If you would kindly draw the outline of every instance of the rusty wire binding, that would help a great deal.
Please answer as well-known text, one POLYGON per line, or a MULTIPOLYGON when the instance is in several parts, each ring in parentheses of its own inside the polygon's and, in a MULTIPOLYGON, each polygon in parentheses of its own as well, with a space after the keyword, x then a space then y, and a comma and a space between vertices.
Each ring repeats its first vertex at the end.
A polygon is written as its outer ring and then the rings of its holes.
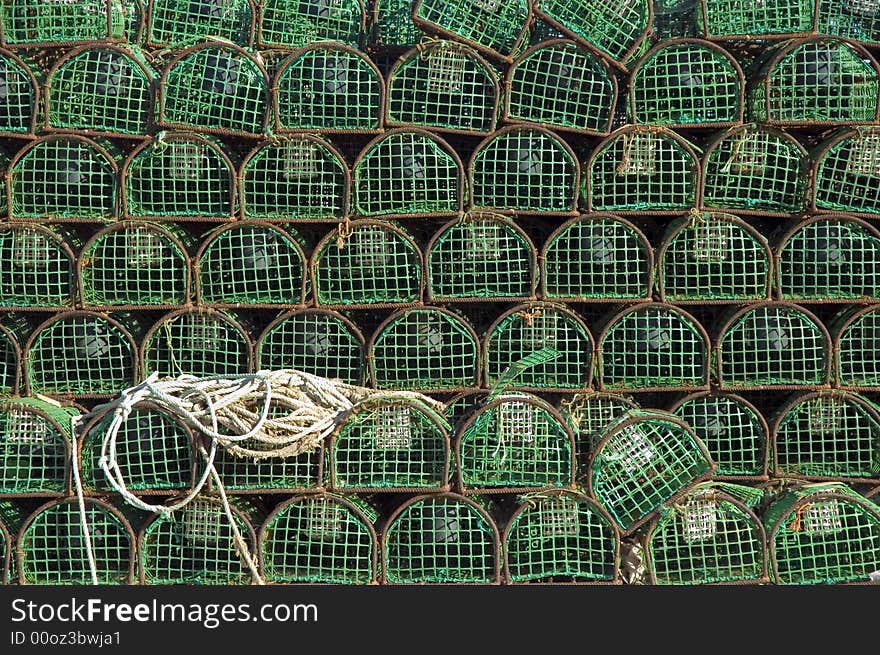
POLYGON ((53 48, 102 42, 117 42, 125 40, 128 21, 125 12, 124 3, 113 0, 70 0, 63 2, 42 2, 38 0, 11 0, 0 7, 0 34, 4 46, 14 48, 53 48))
POLYGON ((259 16, 256 33, 256 43, 261 48, 299 48, 319 41, 337 41, 356 48, 366 32, 367 20, 367 8, 364 0, 311 0, 307 2, 300 2, 285 0, 262 0, 259 4, 259 16))
POLYGON ((815 163, 812 173, 814 181, 814 194, 812 200, 813 212, 821 213, 842 211, 874 219, 880 214, 880 202, 875 191, 880 182, 880 128, 862 127, 851 130, 841 130, 819 145, 813 155, 815 163))
POLYGON ((764 40, 786 39, 799 36, 809 36, 814 32, 816 16, 816 0, 768 0, 757 3, 745 3, 738 0, 700 0, 696 17, 698 30, 702 32, 705 38, 723 41, 751 40, 757 38, 764 40))
POLYGON ((0 137, 18 136, 25 137, 35 134, 37 128, 38 114, 41 101, 41 86, 27 63, 12 51, 0 48, 0 71, 5 82, 0 91, 0 99, 2 103, 0 110, 0 137))
POLYGON ((32 222, 0 223, 0 307, 17 310, 58 310, 74 306, 77 289, 75 266, 76 256, 73 249, 78 247, 77 238, 58 226, 47 226, 32 222))
POLYGON ((225 39, 247 47, 252 41, 257 8, 257 3, 250 0, 203 0, 199 2, 188 0, 148 0, 147 23, 145 38, 146 44, 152 48, 175 49, 189 45, 207 37, 225 39))
POLYGON ((15 332, 4 325, 0 323, 0 398, 10 396, 14 397, 18 395, 22 382, 22 368, 21 351, 18 337, 15 332))
POLYGON ((834 353, 834 382, 836 386, 849 390, 872 391, 880 391, 880 305, 872 304, 862 307, 855 306, 841 310, 834 318, 829 327, 833 337, 834 353))

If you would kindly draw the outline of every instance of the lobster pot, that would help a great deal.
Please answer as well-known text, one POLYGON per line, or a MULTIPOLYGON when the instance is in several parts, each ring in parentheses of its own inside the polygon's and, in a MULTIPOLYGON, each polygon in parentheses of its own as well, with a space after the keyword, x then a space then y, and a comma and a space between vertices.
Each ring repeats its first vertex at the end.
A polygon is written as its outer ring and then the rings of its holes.
POLYGON ((707 38, 726 40, 737 40, 754 38, 769 39, 783 38, 812 32, 816 13, 815 0, 768 0, 754 3, 737 0, 700 0, 696 14, 698 27, 707 38))
POLYGON ((375 511, 358 499, 323 493, 318 495, 300 496, 284 502, 267 519, 261 530, 259 539, 263 576, 268 582, 287 583, 369 584, 375 582, 377 575, 378 546, 376 534, 372 524, 376 517, 375 511))
POLYGON ((505 576, 508 583, 549 582, 613 583, 619 580, 618 560, 620 540, 618 531, 608 516, 595 502, 582 494, 562 491, 555 491, 532 494, 520 497, 518 506, 503 533, 505 576))
POLYGON ((773 429, 774 449, 774 473, 780 477, 826 478, 880 482, 880 415, 875 405, 855 394, 835 391, 806 394, 794 399, 781 408, 773 429))
POLYGON ((452 397, 446 404, 443 414, 448 424, 452 426, 455 430, 459 424, 465 417, 469 416, 486 402, 490 391, 483 389, 472 388, 461 392, 452 397))
POLYGON ((709 145, 704 156, 703 203, 707 207, 736 210, 745 214, 793 214, 803 211, 806 199, 808 157, 803 147, 791 136, 779 130, 752 125, 730 129, 709 145))
POLYGON ((842 484, 826 483, 810 485, 785 493, 770 506, 763 518, 767 532, 773 578, 777 584, 826 584, 868 582, 871 574, 880 568, 880 508, 842 484))
POLYGON ((14 223, 0 226, 0 306, 7 308, 33 308, 68 307, 73 305, 76 282, 74 267, 75 256, 63 233, 57 229, 32 223, 14 223))
POLYGON ((244 328, 229 315, 214 310, 202 309, 185 309, 169 313, 162 318, 148 331, 141 347, 141 359, 144 377, 156 372, 163 376, 178 376, 186 374, 198 377, 239 375, 248 373, 251 368, 251 348, 250 339, 244 328))
POLYGON ((474 207, 490 209, 563 215, 575 212, 580 168, 574 153, 564 141, 547 129, 511 126, 497 131, 479 145, 469 165, 469 174, 474 207))
POLYGON ((91 397, 112 395, 134 384, 137 376, 137 356, 134 341, 124 326, 116 320, 101 313, 78 311, 67 311, 50 318, 33 332, 24 351, 25 372, 29 393, 53 396, 78 396, 91 397))
POLYGON ((680 309, 659 302, 626 308, 612 317, 599 336, 599 379, 602 390, 627 389, 634 391, 697 389, 707 388, 709 381, 709 339, 704 330, 693 317, 680 309))
POLYGON ((267 128, 269 107, 269 81, 263 66, 251 55, 237 46, 206 42, 181 51, 169 63, 163 72, 160 83, 158 123, 165 128, 186 129, 232 135, 261 136, 267 128))
POLYGON ((257 42, 261 47, 276 47, 297 48, 321 41, 337 41, 356 47, 366 31, 366 8, 364 0, 311 0, 307 2, 292 2, 288 0, 264 0, 260 4, 260 20, 258 25, 257 42))
POLYGON ((489 513, 474 501, 455 494, 444 493, 412 497, 396 510, 389 519, 382 536, 382 562, 383 582, 391 584, 422 583, 498 583, 500 576, 500 542, 497 528, 489 513))
POLYGON ((487 493, 536 490, 569 486, 573 483, 575 466, 574 439, 571 429, 560 415, 547 403, 534 396, 522 395, 504 395, 475 410, 455 431, 460 435, 456 445, 457 463, 456 469, 460 488, 467 493, 487 493))
POLYGON ((218 141, 188 133, 161 133, 135 149, 123 165, 122 178, 124 210, 127 217, 143 219, 174 220, 229 220, 235 217, 235 198, 236 174, 234 165, 218 141))
POLYGON ((537 283, 537 257, 534 244, 525 232, 512 221, 494 213, 474 211, 442 227, 432 238, 428 246, 426 263, 427 273, 427 295, 432 302, 447 301, 527 300, 534 297, 537 283))
POLYGON ((658 253, 659 286, 661 299, 665 302, 681 303, 690 302, 706 303, 769 300, 771 293, 773 255, 765 238, 754 228, 735 216, 726 213, 693 211, 691 215, 671 223, 658 253))
POLYGON ((870 123, 878 120, 878 99, 880 68, 872 56, 860 45, 836 39, 811 38, 789 42, 767 56, 749 98, 754 120, 778 125, 805 126, 820 124, 855 124, 870 123))
POLYGON ((323 306, 390 304, 405 304, 419 302, 422 296, 423 277, 422 254, 412 238, 401 228, 389 223, 366 220, 340 224, 339 228, 325 236, 314 250, 310 264, 316 303, 323 306))
POLYGON ((862 308, 842 311, 835 320, 832 328, 835 335, 834 345, 835 359, 835 381, 840 386, 849 388, 880 389, 880 305, 872 305, 862 308))
MULTIPOLYGON (((322 486, 322 450, 319 446, 317 450, 290 457, 280 457, 269 454, 256 458, 252 456, 239 456, 219 447, 213 461, 224 490, 228 493, 238 496, 268 493, 286 493, 316 489, 322 486)), ((238 445, 256 454, 267 450, 267 446, 263 443, 250 440, 245 440, 238 445)), ((277 406, 274 402, 270 407, 270 415, 274 414, 277 406)), ((252 407, 252 411, 258 416, 261 407, 252 407)), ((211 491, 216 491, 215 484, 211 479, 210 484, 211 491)), ((291 410, 285 409, 285 414, 291 410)))
POLYGON ((68 467, 72 434, 71 418, 79 415, 79 410, 72 407, 62 407, 38 398, 13 398, 0 401, 0 494, 5 496, 26 495, 60 495, 68 489, 68 467))
POLYGON ((639 229, 627 221, 610 214, 585 214, 562 225, 550 236, 542 250, 540 259, 543 263, 541 280, 542 296, 548 300, 581 301, 646 300, 650 298, 653 285, 653 251, 649 242, 639 229))
POLYGON ((587 472, 590 457, 606 428, 630 410, 636 409, 640 406, 632 398, 620 394, 587 391, 577 393, 569 400, 563 400, 560 404, 560 412, 574 432, 576 473, 579 478, 587 472))
POLYGON ((662 127, 630 126, 621 128, 597 146, 587 162, 583 190, 589 211, 650 212, 685 212, 697 203, 700 169, 695 152, 683 138, 662 127))
POLYGON ((585 134, 605 135, 611 131, 618 91, 616 79, 605 62, 572 41, 554 39, 533 46, 516 60, 507 75, 504 102, 504 120, 511 123, 533 123, 559 130, 573 131, 585 134))
POLYGON ((251 39, 255 15, 255 7, 251 0, 200 0, 196 2, 189 0, 149 0, 148 27, 146 38, 148 45, 155 48, 177 48, 205 38, 205 35, 234 42, 243 45, 248 45, 251 39))
POLYGON ((75 135, 55 135, 42 137, 30 142, 16 154, 7 173, 10 214, 13 219, 77 219, 108 220, 114 216, 116 207, 117 167, 112 155, 104 148, 88 138, 75 135))
POLYGON ((18 339, 10 329, 0 324, 0 397, 9 395, 13 396, 17 394, 20 386, 21 368, 21 353, 18 339))
POLYGON ((251 305, 302 304, 305 293, 305 255, 297 240, 298 235, 292 230, 288 231, 276 226, 258 222, 242 222, 218 228, 206 236, 196 257, 195 266, 197 273, 199 302, 204 305, 231 306, 240 303, 251 305))
POLYGON ((451 312, 438 308, 402 309, 388 318, 375 332, 368 347, 371 381, 377 388, 426 391, 455 390, 479 385, 479 352, 478 337, 466 320, 451 312))
POLYGON ((354 164, 354 213, 364 216, 442 216, 459 213, 463 208, 465 189, 463 165, 454 150, 442 139, 423 130, 414 128, 393 130, 369 143, 354 164))
POLYGON ((370 45, 377 47, 398 48, 407 48, 414 47, 422 41, 424 33, 414 24, 412 14, 413 0, 374 0, 371 19, 369 27, 370 45))
POLYGON ((792 388, 821 385, 828 381, 830 371, 831 343, 827 330, 813 314, 804 309, 788 303, 761 303, 738 311, 723 323, 716 346, 717 378, 722 389, 760 389, 765 387, 792 388))
POLYGON ((692 0, 658 0, 652 3, 652 12, 653 16, 652 29, 656 38, 663 40, 687 36, 691 37, 696 35, 696 2, 692 0))
POLYGON ((716 467, 704 446, 687 424, 667 412, 632 410, 606 429, 593 455, 588 473, 588 485, 590 493, 608 513, 624 534, 629 534, 655 514, 664 503, 674 499, 696 482, 711 475, 716 467))
POLYGON ((330 441, 330 481, 333 489, 348 491, 388 491, 445 489, 449 478, 450 462, 450 443, 445 420, 430 407, 416 400, 382 398, 374 400, 367 399, 358 403, 340 425, 330 441))
POLYGON ((875 0, 819 0, 817 16, 817 25, 819 33, 851 39, 873 46, 880 44, 880 8, 875 0))
POLYGON ((847 131, 838 133, 820 146, 815 157, 817 162, 814 169, 815 187, 814 207, 819 210, 843 211, 863 214, 873 217, 880 214, 880 199, 875 192, 880 182, 880 129, 862 128, 856 131, 847 131))
POLYGON ((502 315, 489 329, 485 338, 484 351, 486 385, 491 388, 502 381, 516 388, 534 390, 565 389, 581 389, 589 386, 592 378, 594 343, 592 336, 581 318, 565 306, 546 303, 528 303, 513 308, 502 315), (545 349, 555 351, 552 359, 542 357, 527 368, 517 364, 522 360, 545 349), (513 379, 509 379, 514 372, 519 374, 513 379))
POLYGON ((40 92, 40 87, 34 75, 26 63, 16 55, 8 50, 0 49, 0 134, 12 135, 29 134, 35 132, 40 92))
POLYGON ((0 519, 0 585, 5 585, 10 583, 11 554, 14 549, 14 545, 10 533, 4 524, 0 519))
POLYGON ((0 7, 0 19, 3 41, 6 46, 26 48, 68 46, 86 42, 103 41, 120 41, 125 37, 126 19, 123 3, 110 0, 66 0, 62 2, 43 2, 39 0, 11 0, 0 7))
POLYGON ((480 134, 490 133, 495 128, 501 92, 496 74, 489 63, 473 50, 459 43, 448 41, 439 41, 422 47, 421 45, 402 56, 392 68, 388 76, 387 97, 385 120, 388 125, 416 125, 438 130, 480 134))
MULTIPOLYGON (((31 585, 85 585, 92 584, 88 545, 85 538, 80 508, 75 497, 49 502, 38 509, 26 520, 18 537, 17 552, 17 567, 20 583, 31 585)), ((87 497, 84 501, 85 518, 95 564, 95 571, 99 584, 114 584, 129 585, 133 583, 136 552, 135 536, 126 518, 108 503, 87 497)))
POLYGON ((82 287, 82 298, 84 305, 101 307, 138 306, 171 306, 187 304, 189 297, 189 259, 185 245, 173 232, 158 224, 125 222, 101 230, 86 243, 78 260, 79 276, 82 287))
POLYGON ((294 310, 282 315, 265 330, 256 343, 257 370, 293 369, 331 379, 338 379, 348 384, 363 385, 365 377, 365 349, 364 338, 359 330, 350 320, 335 312, 321 309, 294 310))
POLYGON ((54 129, 71 130, 87 130, 107 133, 111 135, 146 135, 153 119, 153 85, 156 75, 140 51, 105 45, 99 47, 88 46, 71 51, 57 62, 50 73, 47 82, 47 126, 54 129))

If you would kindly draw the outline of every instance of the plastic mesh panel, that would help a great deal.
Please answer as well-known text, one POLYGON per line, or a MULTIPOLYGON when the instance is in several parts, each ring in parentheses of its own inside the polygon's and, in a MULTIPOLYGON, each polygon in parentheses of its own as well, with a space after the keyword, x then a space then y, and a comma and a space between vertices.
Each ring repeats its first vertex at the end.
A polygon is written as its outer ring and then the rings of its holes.
POLYGON ((817 15, 819 33, 852 39, 873 45, 880 42, 880 8, 874 0, 820 0, 817 15))
POLYGON ((120 38, 124 35, 125 21, 121 3, 116 3, 111 0, 12 0, 3 4, 0 12, 3 28, 3 39, 6 44, 19 46, 56 43, 64 44, 120 38))
POLYGON ((4 329, 0 329, 0 395, 14 394, 18 391, 20 371, 20 351, 18 346, 13 337, 4 329))
POLYGON ((586 472, 591 454, 599 442, 604 431, 630 410, 638 407, 637 403, 628 397, 604 393, 583 392, 577 394, 569 401, 562 401, 561 411, 575 432, 575 452, 578 475, 586 472))
POLYGON ((837 381, 841 386, 864 387, 880 386, 880 311, 875 307, 853 319, 841 332, 835 345, 837 373, 837 381))
POLYGON ((373 4, 374 8, 373 20, 371 26, 374 36, 374 42, 378 45, 383 45, 389 47, 413 47, 421 41, 423 34, 413 22, 412 15, 413 0, 375 0, 373 4))
POLYGON ((757 3, 743 2, 739 0, 700 0, 701 10, 697 11, 698 20, 708 36, 723 37, 770 36, 778 36, 810 32, 813 28, 815 12, 815 0, 770 0, 757 3))
POLYGON ((40 400, 27 398, 0 402, 0 493, 11 494, 55 493, 65 491, 67 486, 70 430, 69 425, 71 417, 79 413, 76 409, 57 408, 40 400))
POLYGON ((419 0, 415 3, 414 16, 417 25, 425 24, 430 27, 452 34, 472 44, 503 56, 513 55, 525 31, 530 12, 527 0, 511 0, 506 2, 502 0, 419 0))
POLYGON ((150 0, 150 27, 147 39, 153 46, 179 46, 186 45, 201 39, 207 35, 232 41, 245 45, 249 40, 254 16, 252 6, 248 0, 150 0))
POLYGON ((34 127, 38 90, 35 81, 31 79, 30 73, 25 64, 8 53, 0 51, 0 114, 0 132, 5 132, 22 134, 31 132, 34 127))
POLYGON ((50 307, 72 305, 75 276, 72 254, 64 248, 59 237, 44 227, 33 225, 10 225, 0 229, 0 307, 50 307))
POLYGON ((352 45, 357 45, 365 20, 365 9, 361 0, 265 0, 261 6, 261 16, 259 40, 262 44, 291 47, 301 47, 317 41, 339 41, 352 45))
POLYGON ((880 130, 864 129, 858 132, 847 134, 841 139, 828 144, 827 148, 819 153, 816 171, 816 190, 815 201, 818 208, 874 214, 880 214, 880 199, 875 191, 880 182, 880 130))

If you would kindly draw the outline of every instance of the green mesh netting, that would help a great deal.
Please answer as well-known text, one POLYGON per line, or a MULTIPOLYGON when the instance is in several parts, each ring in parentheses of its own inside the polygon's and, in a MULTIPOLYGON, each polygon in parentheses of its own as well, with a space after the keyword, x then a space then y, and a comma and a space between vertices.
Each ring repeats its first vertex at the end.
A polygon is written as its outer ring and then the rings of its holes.
POLYGON ((147 42, 154 47, 177 47, 184 46, 203 39, 207 36, 231 41, 244 45, 249 44, 254 18, 255 8, 249 0, 149 0, 149 27, 146 37, 147 42))
POLYGON ((366 10, 364 2, 360 0, 262 0, 258 37, 259 43, 266 46, 280 46, 294 48, 305 46, 318 41, 339 41, 356 47, 366 26, 366 10))
POLYGON ((423 27, 428 31, 436 31, 454 36, 490 53, 504 57, 515 56, 525 34, 530 13, 528 0, 419 0, 415 3, 413 14, 416 25, 423 27))
POLYGON ((126 20, 123 3, 112 0, 66 0, 62 2, 42 2, 38 0, 9 0, 0 4, 0 18, 5 45, 30 46, 65 44, 106 40, 120 40, 125 34, 126 20))
POLYGON ((653 16, 652 30, 656 38, 663 40, 675 38, 696 36, 697 28, 697 22, 696 15, 699 10, 697 0, 654 0, 652 4, 653 16))
POLYGON ((15 336, 4 326, 0 324, 0 396, 14 395, 19 391, 21 365, 20 358, 20 349, 15 336))
POLYGON ((0 78, 3 82, 0 86, 0 132, 15 134, 26 134, 34 131, 37 116, 37 105, 40 91, 36 80, 25 62, 10 52, 0 49, 0 78))
POLYGON ((456 428, 461 421, 482 406, 490 392, 488 390, 472 388, 461 392, 452 397, 446 404, 444 411, 444 417, 450 425, 456 428))
POLYGON ((863 128, 854 132, 847 132, 832 139, 819 149, 815 173, 815 203, 818 208, 873 214, 880 214, 880 200, 875 191, 880 183, 880 129, 863 128))
POLYGON ((759 2, 743 2, 739 0, 701 0, 700 7, 696 13, 698 24, 707 37, 738 37, 781 36, 812 32, 815 14, 815 0, 763 0, 759 2))
POLYGON ((843 324, 835 340, 835 349, 836 381, 840 386, 859 387, 880 387, 880 308, 872 306, 862 311, 852 312, 846 311, 842 313, 841 319, 843 324))
POLYGON ((72 306, 75 290, 74 255, 66 244, 64 238, 50 228, 35 224, 14 224, 0 226, 0 306, 8 308, 23 307, 49 307, 72 306))
MULTIPOLYGON (((238 494, 273 493, 310 490, 321 487, 321 451, 308 452, 294 457, 285 458, 271 457, 255 460, 251 458, 238 457, 221 448, 215 456, 214 464, 225 490, 238 494)), ((240 443, 242 447, 252 450, 265 449, 265 444, 257 441, 246 440, 240 443)), ((261 408, 255 406, 253 410, 258 414, 261 408)), ((273 414, 277 409, 273 406, 270 410, 273 414)))
POLYGON ((819 33, 851 39, 872 45, 880 44, 880 9, 874 0, 820 0, 817 15, 817 28, 819 33))
POLYGON ((414 0, 374 0, 369 32, 371 45, 394 48, 413 47, 421 41, 424 35, 422 31, 414 24, 412 16, 413 12, 414 0))
POLYGON ((11 537, 8 530, 0 520, 0 585, 4 585, 9 583, 11 577, 9 573, 10 565, 10 556, 13 549, 11 537))
POLYGON ((563 400, 560 405, 561 413, 574 431, 576 471, 578 478, 587 473, 591 454, 598 444, 605 429, 630 410, 640 407, 632 398, 622 395, 588 391, 576 393, 570 400, 563 400))

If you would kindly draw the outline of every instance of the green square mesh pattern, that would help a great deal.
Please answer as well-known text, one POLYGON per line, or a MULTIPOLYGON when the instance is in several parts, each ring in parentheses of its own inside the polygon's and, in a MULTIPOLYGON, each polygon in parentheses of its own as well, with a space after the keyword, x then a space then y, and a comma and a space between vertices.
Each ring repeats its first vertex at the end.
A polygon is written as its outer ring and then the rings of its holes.
POLYGON ((463 487, 468 490, 513 487, 541 488, 566 486, 573 480, 574 456, 569 435, 555 417, 544 409, 524 400, 506 399, 501 404, 480 413, 461 435, 458 464, 463 487))
POLYGON ((316 255, 312 265, 315 278, 315 295, 318 305, 340 305, 386 303, 410 303, 419 301, 423 274, 421 257, 412 242, 388 226, 369 224, 361 224, 353 227, 348 238, 340 230, 338 238, 327 241, 316 255))
POLYGON ((261 551, 264 577, 267 581, 278 582, 349 584, 368 584, 373 581, 376 572, 373 560, 377 546, 374 538, 364 521, 344 504, 329 496, 317 496, 302 499, 286 506, 269 520, 262 534, 261 551))
MULTIPOLYGON (((287 458, 270 457, 257 460, 247 457, 237 457, 223 448, 219 448, 214 459, 214 464, 225 490, 230 493, 240 492, 302 490, 316 488, 320 485, 320 450, 287 458)), ((241 447, 253 450, 265 449, 265 445, 260 442, 246 440, 240 443, 241 447)))
POLYGON ((0 585, 10 583, 12 578, 11 572, 7 571, 7 555, 9 555, 11 551, 11 543, 8 543, 10 539, 7 535, 7 531, 0 520, 0 568, 0 585))
POLYGON ((766 244, 762 243, 740 223, 730 217, 704 213, 693 219, 669 241, 659 266, 665 301, 759 300, 768 298, 771 272, 771 255, 766 244))
POLYGON ((115 50, 95 48, 85 51, 64 62, 49 80, 47 103, 52 127, 78 130, 85 129, 135 135, 145 135, 150 125, 153 98, 151 90, 152 82, 133 58, 115 50))
POLYGON ((609 72, 597 59, 588 52, 570 44, 555 44, 538 49, 531 54, 520 59, 510 73, 510 87, 506 98, 508 115, 510 119, 587 132, 604 133, 608 131, 615 104, 615 89, 609 72))
POLYGON ((707 206, 765 212, 796 213, 803 210, 806 198, 806 172, 804 168, 805 158, 791 137, 784 138, 781 134, 751 128, 735 133, 722 139, 709 155, 705 164, 703 202, 707 206))
POLYGON ((0 79, 4 80, 0 88, 0 132, 25 133, 30 132, 35 112, 36 96, 36 90, 24 67, 20 64, 7 56, 0 55, 0 79))
POLYGON ((526 29, 529 16, 528 0, 417 0, 415 8, 415 18, 459 37, 464 40, 504 56, 514 55, 521 35, 526 29))
POLYGON ((546 212, 566 212, 572 210, 576 202, 576 191, 574 184, 578 164, 557 138, 547 133, 523 129, 519 129, 497 135, 475 154, 472 165, 472 189, 474 206, 508 210, 546 212))
POLYGON ((752 409, 734 397, 722 396, 701 396, 687 401, 675 409, 675 414, 687 423, 701 440, 717 465, 715 475, 732 476, 759 476, 765 474, 768 435, 759 418, 752 409))
POLYGON ((95 41, 123 37, 126 19, 123 14, 122 5, 111 0, 66 0, 62 1, 10 0, 0 5, 0 17, 2 21, 4 42, 11 45, 21 45, 54 42, 65 44, 84 41, 95 41))
POLYGON ((364 7, 360 0, 263 0, 262 5, 262 16, 259 39, 262 44, 296 48, 320 41, 339 41, 356 47, 361 36, 362 26, 365 20, 364 7))
POLYGON ((199 129, 219 130, 234 133, 262 133, 266 126, 269 91, 267 80, 255 62, 242 52, 222 47, 209 47, 192 52, 176 62, 170 70, 166 72, 162 81, 163 99, 161 107, 163 122, 199 129))
POLYGON ((530 367, 519 375, 513 385, 528 388, 582 388, 587 386, 591 378, 591 369, 593 358, 593 341, 583 324, 574 317, 550 307, 514 312, 501 321, 489 336, 486 347, 487 376, 489 387, 497 382, 510 366, 536 351, 549 348, 560 353, 555 359, 530 367))
POLYGON ((595 154, 585 183, 589 185, 590 210, 627 211, 686 210, 695 205, 698 179, 697 164, 692 154, 669 136, 650 132, 633 131, 624 133, 614 138, 595 154))
POLYGON ((871 131, 865 130, 842 140, 834 145, 820 157, 816 177, 816 206, 820 208, 874 214, 880 214, 880 198, 875 192, 880 182, 880 131, 871 131))
POLYGON ((412 19, 414 0, 374 0, 375 16, 371 26, 374 43, 388 47, 415 47, 422 39, 423 33, 414 23, 412 19))
POLYGON ((658 585, 689 585, 740 582, 756 582, 764 578, 765 547, 763 534, 756 518, 731 502, 697 493, 665 510, 651 536, 648 546, 651 568, 658 585))
POLYGON ((258 370, 294 369, 332 379, 339 379, 348 384, 362 384, 365 376, 364 365, 364 347, 343 320, 326 313, 302 313, 290 316, 270 329, 257 346, 258 370))
POLYGON ((19 352, 13 342, 11 337, 4 331, 0 329, 0 395, 4 395, 11 394, 16 391, 18 372, 20 364, 19 357, 19 352))
POLYGON ((607 428, 629 410, 638 407, 634 401, 624 396, 615 396, 611 394, 593 393, 588 392, 574 396, 570 402, 563 401, 562 411, 575 433, 575 459, 579 475, 587 472, 590 457, 601 439, 602 435, 607 428))
POLYGON ((510 581, 514 582, 568 580, 614 581, 616 572, 617 537, 610 523, 585 499, 567 495, 545 497, 534 495, 522 498, 526 508, 514 518, 506 538, 505 549, 510 581))
POLYGON ((880 43, 880 14, 877 4, 874 0, 820 0, 818 15, 818 30, 820 34, 827 34, 852 39, 874 45, 880 43))
MULTIPOLYGON (((21 552, 21 574, 26 584, 73 585, 85 585, 93 583, 79 509, 75 500, 67 500, 43 509, 33 520, 22 535, 18 545, 21 552)), ((86 517, 99 584, 127 584, 130 580, 130 569, 134 546, 130 535, 123 524, 104 506, 90 499, 85 499, 86 517)))
POLYGON ((135 378, 134 355, 130 341, 118 328, 99 315, 61 315, 58 319, 44 328, 35 338, 27 359, 26 370, 31 392, 53 395, 73 394, 77 395, 114 394, 130 386, 135 378))
POLYGON ((183 305, 187 299, 187 283, 189 272, 187 254, 179 249, 169 236, 158 229, 140 225, 134 225, 105 233, 93 242, 80 256, 83 302, 88 306, 160 305, 183 305))
POLYGON ((755 120, 761 121, 808 123, 819 122, 873 122, 877 116, 878 102, 878 76, 874 67, 846 42, 804 42, 788 54, 768 73, 768 80, 755 85, 752 107, 755 120))
POLYGON ((650 296, 649 282, 651 264, 648 245, 643 236, 625 224, 610 218, 580 219, 553 239, 545 249, 543 269, 545 297, 555 299, 585 300, 645 298, 650 296))
POLYGON ((105 219, 111 217, 114 211, 116 190, 116 173, 110 161, 86 142, 70 138, 60 137, 39 141, 21 157, 10 172, 11 183, 12 215, 17 218, 82 218, 105 219))
POLYGON ((498 552, 495 535, 484 517, 472 506, 454 498, 435 497, 420 499, 406 508, 386 530, 384 549, 384 572, 389 583, 489 583, 495 581, 498 552))
POLYGON ((656 52, 635 74, 631 88, 632 117, 635 123, 667 125, 698 125, 738 122, 741 112, 742 88, 739 75, 734 65, 729 59, 713 49, 693 43, 683 43, 668 46, 656 52))
POLYGON ((859 317, 838 338, 836 346, 837 382, 842 386, 880 386, 880 313, 872 311, 859 317))
MULTIPOLYGON (((60 492, 66 490, 68 454, 67 434, 63 435, 44 415, 24 402, 0 403, 0 494, 60 492)), ((66 415, 69 424, 71 414, 66 415)))
POLYGON ((388 135, 363 154, 354 171, 355 211, 363 216, 402 214, 454 213, 459 210, 463 192, 460 186, 460 164, 436 142, 423 133, 401 132, 388 135))
POLYGON ((479 389, 471 389, 462 392, 451 399, 447 403, 443 413, 445 419, 449 425, 455 427, 465 418, 482 406, 489 392, 490 391, 479 389))
POLYGON ((70 255, 63 250, 59 242, 43 229, 29 225, 12 225, 5 229, 0 228, 0 306, 9 308, 20 307, 50 307, 72 305, 74 283, 74 266, 70 255))
POLYGON ((373 383, 380 389, 425 390, 437 390, 476 386, 477 379, 478 346, 474 337, 461 320, 435 310, 424 309, 407 311, 385 327, 376 339, 371 352, 374 375, 373 383))
POLYGON ((702 7, 705 11, 705 17, 699 8, 697 12, 698 22, 708 36, 722 37, 745 36, 780 35, 812 32, 815 13, 815 0, 773 0, 758 2, 744 2, 740 0, 701 0, 702 7))
POLYGON ((128 214, 133 217, 182 218, 208 217, 227 218, 233 214, 233 193, 235 174, 229 162, 221 155, 218 147, 203 141, 180 136, 169 140, 157 140, 128 163, 123 173, 128 214))
POLYGON ((648 22, 649 9, 647 0, 540 0, 536 5, 541 14, 548 17, 579 37, 615 61, 622 62, 626 56, 637 44, 649 27, 648 22))
POLYGON ((185 374, 199 376, 216 376, 244 374, 248 372, 248 353, 250 347, 247 336, 220 314, 209 314, 196 311, 177 315, 163 320, 150 337, 144 348, 144 373, 148 375, 158 371, 160 375, 177 376, 185 374))
POLYGON ((199 298, 202 303, 211 304, 245 303, 250 304, 296 304, 302 302, 304 267, 303 256, 291 237, 278 229, 262 225, 238 225, 217 233, 205 248, 198 263, 199 273, 199 298))
POLYGON ((428 267, 430 293, 433 300, 456 299, 528 298, 533 295, 535 275, 535 255, 533 247, 522 234, 505 222, 476 216, 470 216, 450 227, 437 238, 428 254, 428 267))
POLYGON ((870 478, 880 478, 880 424, 863 406, 850 397, 834 395, 813 398, 801 402, 788 411, 776 430, 774 448, 777 460, 775 473, 782 476, 789 474, 812 476, 870 478))
POLYGON ((646 387, 695 387, 707 384, 706 373, 708 347, 703 337, 687 318, 669 309, 660 307, 650 307, 628 313, 614 321, 599 344, 601 384, 607 388, 638 389, 646 387))
POLYGON ((147 39, 151 44, 159 46, 184 46, 203 39, 207 35, 228 40, 244 45, 248 44, 253 17, 250 3, 246 0, 151 0, 150 5, 150 28, 147 39))
POLYGON ((418 125, 443 129, 489 133, 494 129, 498 100, 497 83, 491 70, 475 56, 472 51, 457 43, 442 42, 429 49, 416 51, 395 69, 389 78, 386 116, 389 123, 418 125))
POLYGON ((721 346, 718 356, 721 361, 721 383, 726 387, 778 385, 821 385, 826 379, 826 363, 831 351, 821 330, 809 317, 795 309, 767 307, 752 309, 725 331, 721 339, 721 346))
POLYGON ((654 0, 652 4, 653 14, 653 22, 652 29, 657 38, 664 40, 675 38, 693 37, 697 36, 697 15, 699 11, 697 0, 654 0))
POLYGON ((622 529, 627 530, 634 524, 647 516, 698 478, 711 470, 711 464, 705 457, 692 437, 679 425, 658 419, 647 418, 614 430, 600 446, 592 465, 591 484, 593 494, 622 529))

